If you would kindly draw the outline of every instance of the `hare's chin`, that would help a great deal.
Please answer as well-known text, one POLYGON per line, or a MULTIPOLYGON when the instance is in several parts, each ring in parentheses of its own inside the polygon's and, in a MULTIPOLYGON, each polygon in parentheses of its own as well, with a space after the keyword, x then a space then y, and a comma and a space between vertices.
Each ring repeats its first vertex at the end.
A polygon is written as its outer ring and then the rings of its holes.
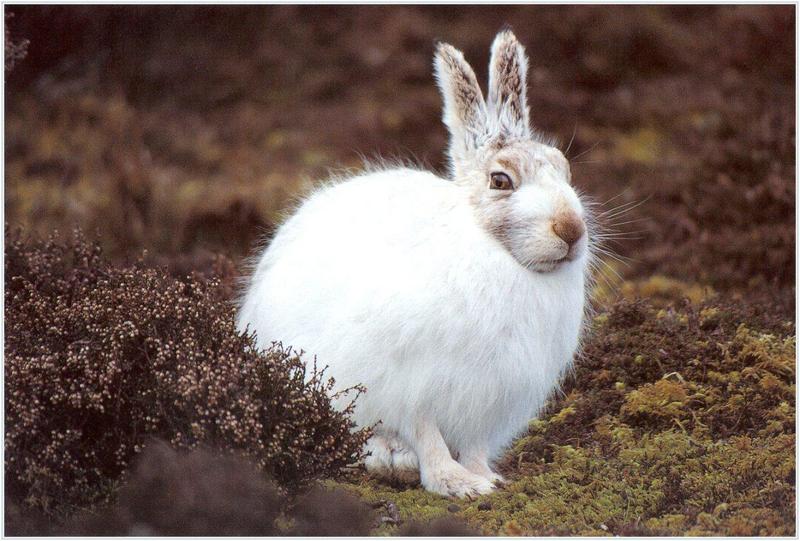
POLYGON ((552 272, 561 268, 570 263, 573 259, 565 256, 564 258, 549 260, 538 260, 527 266, 532 272, 547 273, 552 272))

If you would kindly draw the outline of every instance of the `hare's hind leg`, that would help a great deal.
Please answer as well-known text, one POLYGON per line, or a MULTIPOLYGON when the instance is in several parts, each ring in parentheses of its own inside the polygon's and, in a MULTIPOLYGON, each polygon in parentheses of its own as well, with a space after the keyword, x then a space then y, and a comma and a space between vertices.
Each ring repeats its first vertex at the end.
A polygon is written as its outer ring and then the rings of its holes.
POLYGON ((502 476, 491 469, 488 460, 488 454, 485 447, 481 446, 476 446, 459 453, 459 463, 472 473, 479 475, 485 478, 495 485, 500 486, 504 485, 506 481, 502 476))
POLYGON ((383 433, 372 436, 365 446, 365 450, 371 454, 364 459, 365 468, 372 474, 390 480, 395 480, 407 483, 419 483, 419 465, 417 456, 413 450, 395 434, 389 433, 383 433))
POLYGON ((454 496, 462 498, 471 498, 492 492, 495 486, 486 478, 471 472, 453 459, 441 433, 434 423, 424 420, 419 420, 414 426, 408 439, 413 442, 414 449, 419 460, 421 482, 424 488, 430 491, 447 496, 454 496))

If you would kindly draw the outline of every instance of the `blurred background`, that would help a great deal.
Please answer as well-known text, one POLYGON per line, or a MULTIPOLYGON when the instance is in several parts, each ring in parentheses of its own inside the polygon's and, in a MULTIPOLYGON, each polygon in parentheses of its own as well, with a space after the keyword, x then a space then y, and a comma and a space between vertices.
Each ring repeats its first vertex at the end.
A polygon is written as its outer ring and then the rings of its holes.
POLYGON ((5 161, 5 222, 42 235, 79 227, 100 238, 108 256, 123 262, 147 252, 150 259, 175 274, 213 268, 223 257, 234 274, 261 236, 268 235, 291 199, 337 168, 360 167, 363 157, 410 158, 442 172, 447 133, 440 120, 440 101, 431 72, 434 39, 445 40, 463 50, 482 82, 486 80, 490 40, 505 23, 510 23, 530 55, 529 96, 534 126, 558 138, 572 161, 574 182, 607 210, 623 205, 625 220, 608 213, 624 237, 611 246, 625 261, 607 260, 625 279, 672 280, 740 298, 767 300, 773 309, 794 317, 795 169, 795 7, 784 6, 7 6, 11 42, 29 41, 27 56, 6 72, 5 161))

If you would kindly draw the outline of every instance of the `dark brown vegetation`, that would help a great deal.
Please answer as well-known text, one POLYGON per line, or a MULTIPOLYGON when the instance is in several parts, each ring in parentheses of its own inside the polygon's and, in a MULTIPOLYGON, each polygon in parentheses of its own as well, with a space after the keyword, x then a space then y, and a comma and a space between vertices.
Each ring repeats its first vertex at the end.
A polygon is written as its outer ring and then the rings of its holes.
POLYGON ((61 534, 113 536, 127 535, 190 536, 255 536, 274 535, 278 532, 275 522, 281 511, 283 499, 276 486, 269 482, 254 465, 236 457, 221 456, 204 449, 180 453, 164 442, 151 440, 138 460, 127 482, 119 491, 116 504, 107 508, 84 513, 63 527, 61 534))
POLYGON ((220 298, 218 280, 187 277, 181 282, 140 264, 113 268, 102 259, 99 246, 76 236, 67 245, 52 240, 30 243, 7 233, 5 261, 5 319, 6 483, 13 500, 55 515, 105 499, 149 436, 158 436, 178 448, 194 448, 202 444, 247 454, 262 472, 290 489, 334 472, 358 459, 368 431, 352 432, 348 412, 332 410, 329 393, 332 382, 288 348, 278 345, 263 353, 256 348, 253 337, 235 331, 232 304, 220 298), (314 370, 307 382, 305 372, 314 370))
POLYGON ((375 525, 375 515, 367 504, 351 494, 341 490, 326 490, 318 487, 313 489, 297 502, 292 509, 293 524, 288 533, 297 536, 361 536, 368 535, 370 531, 375 525))
MULTIPOLYGON (((13 262, 32 247, 7 242, 6 293, 50 300, 37 309, 6 298, 7 381, 13 367, 8 347, 18 348, 31 358, 74 359, 85 346, 90 359, 101 359, 106 350, 92 340, 104 339, 128 358, 142 361, 143 340, 191 337, 204 355, 218 346, 248 352, 247 339, 221 332, 208 338, 200 333, 214 317, 230 323, 229 307, 242 261, 262 234, 268 237, 292 197, 326 176, 328 167, 358 167, 362 155, 413 156, 441 171, 446 134, 430 67, 434 38, 461 47, 483 80, 492 36, 509 22, 531 56, 529 93, 534 125, 564 141, 576 185, 599 202, 600 221, 619 238, 606 240, 623 261, 609 255, 594 298, 598 313, 585 349, 559 395, 502 462, 511 483, 504 491, 448 511, 451 502, 410 487, 388 486, 354 473, 341 483, 370 503, 390 502, 394 510, 377 532, 417 534, 427 520, 452 515, 484 534, 794 535, 795 371, 795 10, 790 6, 736 6, 14 6, 9 46, 29 39, 28 53, 6 77, 6 219, 44 237, 79 226, 98 237, 110 261, 95 272, 96 248, 69 249, 57 241, 26 265, 13 262), (156 316, 155 300, 170 300, 163 326, 147 326, 156 316), (106 317, 100 294, 125 301, 106 317), (33 284, 24 288, 9 282, 9 265, 33 284), (209 317, 182 313, 189 300, 209 317), (60 278, 35 281, 35 273, 49 271, 60 278), (167 280, 157 265, 179 280, 167 280), (148 263, 136 262, 145 248, 148 263)), ((6 474, 14 497, 6 511, 30 532, 42 531, 47 519, 19 506, 26 495, 64 493, 65 488, 42 480, 125 479, 122 461, 72 462, 61 476, 61 457, 34 460, 27 481, 6 474)), ((283 509, 286 532, 354 532, 368 523, 353 501, 342 508, 343 524, 319 523, 320 514, 337 514, 322 501, 297 514, 283 509)), ((200 396, 194 394, 168 418, 131 405, 127 419, 156 418, 157 430, 147 431, 143 419, 100 441, 126 442, 129 461, 132 429, 176 440, 167 423, 187 423, 200 396)), ((96 364, 64 365, 54 362, 29 369, 39 382, 45 367, 61 377, 101 377, 96 364)), ((30 434, 44 453, 46 430, 66 428, 65 415, 55 415, 30 434)), ((82 403, 68 415, 89 415, 103 426, 111 418, 82 403)), ((169 407, 170 390, 148 391, 131 378, 131 391, 157 393, 169 407)), ((36 407, 19 402, 12 430, 36 407)), ((215 437, 224 449, 246 450, 250 443, 232 445, 228 435, 215 437)), ((265 355, 273 363, 295 362, 282 349, 265 355)), ((74 452, 80 440, 59 440, 58 449, 74 452)), ((437 522, 422 532, 461 531, 437 522)), ((41 396, 58 389, 56 376, 41 396)), ((114 492, 94 485, 95 494, 114 492)))

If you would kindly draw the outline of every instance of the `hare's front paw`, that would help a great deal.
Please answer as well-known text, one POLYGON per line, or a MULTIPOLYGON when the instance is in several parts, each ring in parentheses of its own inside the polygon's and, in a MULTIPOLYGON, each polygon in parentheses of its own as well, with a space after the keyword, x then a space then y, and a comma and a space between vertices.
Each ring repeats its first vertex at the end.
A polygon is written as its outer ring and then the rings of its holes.
POLYGON ((442 495, 471 499, 479 495, 491 493, 495 487, 488 479, 470 472, 458 463, 454 462, 443 466, 433 471, 425 472, 422 477, 422 484, 428 490, 442 495))

